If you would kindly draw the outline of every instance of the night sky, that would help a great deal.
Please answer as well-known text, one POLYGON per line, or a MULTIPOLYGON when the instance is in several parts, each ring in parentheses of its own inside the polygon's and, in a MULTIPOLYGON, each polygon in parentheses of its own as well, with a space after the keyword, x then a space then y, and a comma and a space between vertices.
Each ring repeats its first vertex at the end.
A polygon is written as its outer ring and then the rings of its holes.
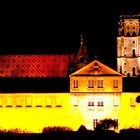
MULTIPOLYGON (((56 1, 58 2, 52 1, 48 3, 38 2, 30 2, 26 3, 22 2, 8 3, 1 5, 1 14, 0 19, 1 25, 0 32, 1 36, 0 43, 0 54, 61 54, 65 54, 76 53, 80 46, 80 34, 83 34, 85 46, 87 47, 87 51, 91 62, 94 58, 94 56, 98 56, 98 60, 116 70, 117 60, 116 58, 117 54, 116 40, 117 34, 117 23, 118 19, 121 14, 138 14, 140 11, 140 5, 138 1, 134 0, 121 0, 103 1, 103 0, 87 2, 77 1, 73 2, 64 1, 66 2, 56 1)), ((16 78, 6 79, 0 78, 0 82, 1 86, 0 91, 3 92, 59 92, 69 91, 69 79, 63 78, 54 79, 52 78, 48 79, 29 78, 16 78), (57 84, 53 85, 55 81, 57 84)))
POLYGON ((88 52, 91 59, 96 55, 100 61, 114 68, 116 67, 116 50, 117 22, 120 14, 138 14, 140 11, 140 4, 135 0, 114 0, 111 2, 104 2, 100 1, 72 3, 73 2, 65 2, 39 3, 10 3, 3 5, 1 20, 1 37, 0 54, 52 54, 75 53, 78 51, 80 44, 80 35, 82 32, 84 39, 85 43, 88 52))

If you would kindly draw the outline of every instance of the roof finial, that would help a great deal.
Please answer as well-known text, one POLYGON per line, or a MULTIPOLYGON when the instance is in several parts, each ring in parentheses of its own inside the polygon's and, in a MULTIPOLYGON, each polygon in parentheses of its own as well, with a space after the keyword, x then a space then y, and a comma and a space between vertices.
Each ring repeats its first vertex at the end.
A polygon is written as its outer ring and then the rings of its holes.
POLYGON ((81 33, 80 38, 80 46, 83 46, 83 37, 81 33))

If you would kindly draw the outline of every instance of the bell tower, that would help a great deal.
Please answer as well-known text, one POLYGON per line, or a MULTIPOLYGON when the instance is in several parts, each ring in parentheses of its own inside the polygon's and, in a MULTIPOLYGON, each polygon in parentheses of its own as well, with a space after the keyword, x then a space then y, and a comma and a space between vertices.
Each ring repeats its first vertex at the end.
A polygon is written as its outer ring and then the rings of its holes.
POLYGON ((136 77, 140 76, 140 14, 138 15, 121 15, 119 18, 119 23, 118 30, 119 34, 117 38, 117 71, 124 75, 124 77, 136 77))

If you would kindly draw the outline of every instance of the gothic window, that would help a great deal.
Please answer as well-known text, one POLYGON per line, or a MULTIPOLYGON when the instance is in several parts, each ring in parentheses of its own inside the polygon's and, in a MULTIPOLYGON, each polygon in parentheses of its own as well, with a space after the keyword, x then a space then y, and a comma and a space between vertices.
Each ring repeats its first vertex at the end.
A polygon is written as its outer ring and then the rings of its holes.
POLYGON ((120 66, 120 72, 122 75, 122 66, 120 66))
POLYGON ((134 32, 133 31, 132 36, 136 36, 136 32, 134 32))
POLYGON ((130 37, 130 33, 128 31, 126 35, 128 37, 130 37))
POLYGON ((136 70, 134 66, 132 69, 132 75, 135 76, 136 76, 136 70))
POLYGON ((130 77, 130 73, 127 73, 127 77, 130 77))
POLYGON ((132 52, 132 57, 136 57, 135 53, 135 49, 133 49, 132 52))

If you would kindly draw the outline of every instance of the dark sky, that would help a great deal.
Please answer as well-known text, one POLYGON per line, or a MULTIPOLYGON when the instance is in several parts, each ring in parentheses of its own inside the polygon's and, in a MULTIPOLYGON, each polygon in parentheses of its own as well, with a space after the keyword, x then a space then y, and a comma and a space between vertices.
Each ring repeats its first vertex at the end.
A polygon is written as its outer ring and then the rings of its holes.
POLYGON ((140 4, 135 0, 114 0, 110 3, 111 2, 104 2, 100 1, 84 2, 65 2, 37 3, 10 3, 3 5, 1 20, 1 37, 0 54, 58 54, 69 53, 78 51, 79 46, 80 34, 82 33, 84 37, 86 47, 89 54, 91 58, 96 55, 98 56, 99 60, 111 66, 116 66, 116 47, 117 25, 117 21, 120 14, 136 14, 140 12, 140 4))

